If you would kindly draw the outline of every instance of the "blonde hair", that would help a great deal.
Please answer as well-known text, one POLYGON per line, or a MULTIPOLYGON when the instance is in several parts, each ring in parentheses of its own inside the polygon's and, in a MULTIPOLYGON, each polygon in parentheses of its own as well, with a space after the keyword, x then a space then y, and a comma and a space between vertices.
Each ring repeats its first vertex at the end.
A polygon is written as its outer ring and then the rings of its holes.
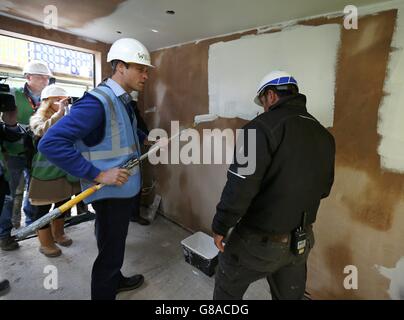
POLYGON ((41 102, 41 104, 36 112, 36 114, 40 115, 40 116, 43 120, 47 120, 51 118, 55 112, 51 107, 52 104, 56 101, 55 97, 48 97, 50 98, 43 99, 41 102))

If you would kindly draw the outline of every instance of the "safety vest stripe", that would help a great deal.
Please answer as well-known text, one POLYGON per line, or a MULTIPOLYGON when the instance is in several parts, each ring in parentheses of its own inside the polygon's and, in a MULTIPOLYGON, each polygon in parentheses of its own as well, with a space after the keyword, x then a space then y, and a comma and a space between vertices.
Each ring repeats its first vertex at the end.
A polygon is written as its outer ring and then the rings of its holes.
POLYGON ((107 102, 108 105, 111 112, 111 130, 112 146, 113 150, 114 148, 119 149, 121 144, 120 141, 120 135, 117 118, 114 106, 112 101, 110 97, 104 92, 98 88, 95 88, 94 91, 104 97, 104 98, 107 102))
POLYGON ((36 168, 47 168, 54 165, 48 161, 46 160, 35 160, 33 163, 33 167, 36 168))
POLYGON ((136 144, 131 145, 133 146, 122 148, 113 148, 113 150, 109 151, 102 151, 84 152, 82 153, 83 157, 90 161, 91 160, 92 161, 108 159, 115 157, 125 156, 132 153, 136 152, 137 148, 136 149, 136 144))
POLYGON ((129 147, 120 148, 120 144, 121 146, 119 127, 115 110, 113 103, 111 99, 105 92, 98 88, 96 88, 92 91, 102 96, 106 101, 111 112, 111 140, 112 149, 109 151, 88 151, 82 152, 83 157, 90 161, 90 160, 94 161, 98 160, 111 159, 109 158, 124 156, 136 152, 138 149, 137 142, 129 147))

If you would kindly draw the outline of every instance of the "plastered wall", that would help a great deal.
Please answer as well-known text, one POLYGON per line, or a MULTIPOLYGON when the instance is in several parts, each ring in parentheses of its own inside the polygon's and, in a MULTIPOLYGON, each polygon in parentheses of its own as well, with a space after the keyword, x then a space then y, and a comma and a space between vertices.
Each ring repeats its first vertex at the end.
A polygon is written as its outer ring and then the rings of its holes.
MULTIPOLYGON (((404 184, 402 151, 404 132, 401 115, 403 104, 403 74, 404 58, 402 42, 404 38, 404 6, 402 0, 362 10, 358 30, 347 30, 343 28, 343 18, 334 16, 303 20, 297 23, 308 26, 320 26, 328 24, 340 24, 341 30, 335 71, 334 106, 324 106, 333 112, 332 119, 328 126, 336 139, 337 147, 335 183, 330 197, 322 202, 315 227, 316 245, 310 257, 307 289, 313 299, 391 299, 403 298, 404 277, 403 264, 401 258, 404 254, 404 184), (358 271, 358 290, 347 290, 343 285, 345 277, 344 267, 354 265, 358 271)), ((209 77, 208 70, 210 45, 239 39, 244 36, 260 36, 256 29, 249 32, 202 41, 157 51, 152 54, 153 63, 158 67, 152 71, 149 82, 143 97, 143 111, 156 106, 156 111, 143 114, 149 126, 169 129, 169 120, 179 120, 182 125, 192 122, 193 115, 206 113, 210 110, 209 99, 209 77)), ((158 179, 157 192, 162 195, 165 215, 188 229, 210 232, 210 226, 226 177, 226 165, 160 165, 155 168, 155 174, 158 179)), ((239 118, 222 118, 202 128, 239 128, 247 121, 239 118)), ((242 76, 235 62, 232 72, 235 77, 242 76)), ((279 27, 267 30, 281 34, 287 29, 279 27)), ((301 64, 306 59, 302 55, 301 64)))
MULTIPOLYGON (((337 148, 335 183, 330 197, 322 202, 315 227, 316 244, 309 261, 307 290, 314 299, 404 299, 404 204, 402 200, 404 193, 404 128, 402 124, 404 76, 404 1, 395 1, 387 4, 359 9, 364 14, 359 20, 359 30, 347 30, 342 27, 342 17, 324 17, 299 21, 299 25, 311 26, 340 25, 340 40, 336 55, 334 96, 330 100, 333 106, 325 105, 327 125, 336 138, 337 148), (343 285, 345 277, 344 268, 351 265, 358 269, 358 290, 347 290, 343 285)), ((291 31, 281 25, 263 32, 255 29, 244 33, 226 36, 153 52, 152 59, 157 68, 151 72, 149 82, 144 93, 140 98, 143 115, 150 128, 159 127, 169 130, 169 120, 178 120, 182 126, 191 124, 195 115, 207 113, 212 109, 209 91, 209 51, 212 45, 231 43, 245 37, 257 37, 276 32, 282 40, 282 32, 291 31), (155 112, 144 112, 155 107, 155 112)), ((153 172, 158 181, 157 192, 163 196, 162 207, 166 216, 190 230, 200 230, 210 233, 210 225, 225 182, 227 165, 178 165, 157 165, 153 172)), ((103 62, 102 76, 106 77, 111 70, 105 61, 108 45, 98 42, 90 42, 72 35, 17 21, 0 16, 1 29, 99 51, 103 62)), ((223 118, 202 126, 198 130, 214 128, 240 128, 247 120, 239 118, 223 118)), ((236 62, 232 71, 235 78, 243 75, 236 62)), ((311 95, 316 93, 306 83, 305 90, 311 95)))

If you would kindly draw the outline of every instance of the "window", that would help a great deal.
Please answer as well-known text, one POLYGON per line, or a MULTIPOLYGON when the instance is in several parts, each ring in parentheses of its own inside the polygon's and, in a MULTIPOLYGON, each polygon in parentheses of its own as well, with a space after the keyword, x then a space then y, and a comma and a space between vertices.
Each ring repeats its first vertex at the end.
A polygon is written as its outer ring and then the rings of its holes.
POLYGON ((64 88, 72 97, 81 97, 85 91, 92 89, 96 81, 95 72, 96 53, 84 49, 81 52, 79 48, 73 48, 62 44, 56 45, 47 41, 43 42, 6 35, 0 35, 0 75, 8 77, 7 82, 11 87, 23 87, 25 80, 22 71, 26 63, 32 60, 40 60, 46 63, 52 72, 57 84, 64 88))

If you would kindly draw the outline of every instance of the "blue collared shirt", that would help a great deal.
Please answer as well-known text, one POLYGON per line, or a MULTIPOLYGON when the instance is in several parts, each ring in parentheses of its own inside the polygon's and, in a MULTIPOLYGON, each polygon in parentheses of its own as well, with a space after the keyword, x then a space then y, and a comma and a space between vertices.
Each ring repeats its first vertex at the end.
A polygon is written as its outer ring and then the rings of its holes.
POLYGON ((125 94, 126 92, 117 82, 110 78, 109 77, 105 83, 108 87, 110 87, 116 96, 118 97, 125 94))
POLYGON ((110 78, 104 83, 109 87, 110 87, 116 96, 119 97, 125 106, 127 112, 130 119, 130 122, 133 123, 134 115, 134 111, 131 104, 132 100, 132 96, 125 91, 117 82, 110 78))

